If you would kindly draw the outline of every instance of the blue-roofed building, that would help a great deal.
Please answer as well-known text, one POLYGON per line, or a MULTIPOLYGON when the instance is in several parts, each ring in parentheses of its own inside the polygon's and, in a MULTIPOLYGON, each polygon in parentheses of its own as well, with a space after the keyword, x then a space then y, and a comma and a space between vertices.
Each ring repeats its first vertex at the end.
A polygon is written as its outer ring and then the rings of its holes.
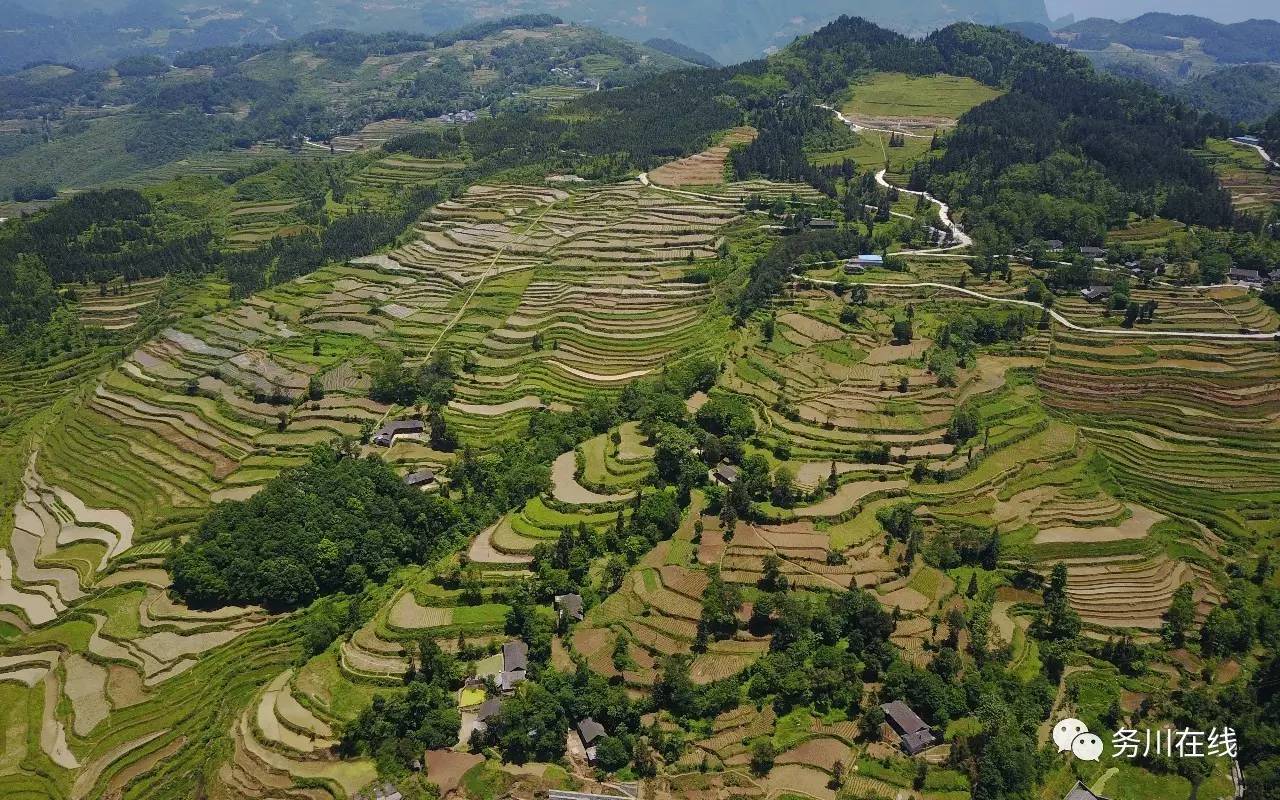
POLYGON ((844 265, 844 269, 846 273, 858 273, 870 268, 882 268, 884 265, 884 257, 878 254, 863 254, 851 259, 847 260, 844 265))

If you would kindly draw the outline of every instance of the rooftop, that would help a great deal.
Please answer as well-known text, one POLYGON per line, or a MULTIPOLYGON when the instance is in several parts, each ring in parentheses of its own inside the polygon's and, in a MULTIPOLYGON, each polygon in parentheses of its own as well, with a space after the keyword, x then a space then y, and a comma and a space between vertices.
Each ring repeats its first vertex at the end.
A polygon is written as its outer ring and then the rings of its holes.
POLYGON ((503 669, 507 672, 527 670, 528 645, 520 640, 512 640, 503 644, 502 650, 503 656, 503 669))
POLYGON ((569 594, 559 595, 555 597, 555 606, 575 620, 583 620, 583 610, 584 604, 583 599, 580 594, 571 593, 569 594))
POLYGON ((435 479, 435 475, 433 471, 429 469, 425 469, 410 473, 405 477, 404 482, 410 486, 419 486, 432 483, 435 479))
POLYGON ((886 715, 887 721, 903 736, 929 730, 929 726, 903 701, 896 700, 880 706, 886 715))
POLYGON ((739 468, 734 465, 726 463, 722 463, 715 468, 714 473, 715 478, 726 484, 732 484, 737 480, 739 472, 739 468))
POLYGON ((582 740, 584 746, 589 746, 597 739, 606 735, 606 731, 603 725, 589 717, 580 721, 577 726, 578 733, 582 740))
POLYGON ((1081 782, 1077 781, 1073 787, 1064 798, 1064 800, 1106 800, 1108 799, 1094 793, 1081 782))

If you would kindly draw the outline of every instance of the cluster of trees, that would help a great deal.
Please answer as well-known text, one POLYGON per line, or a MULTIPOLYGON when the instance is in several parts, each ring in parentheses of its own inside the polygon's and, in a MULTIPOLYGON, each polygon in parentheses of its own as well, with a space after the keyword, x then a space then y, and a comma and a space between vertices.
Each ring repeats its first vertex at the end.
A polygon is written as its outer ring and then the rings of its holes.
POLYGON ((12 190, 12 199, 16 202, 24 202, 54 199, 57 195, 57 188, 47 183, 22 183, 14 186, 12 190))
POLYGON ((419 158, 439 158, 443 156, 456 154, 462 146, 462 128, 447 128, 442 131, 423 131, 400 135, 389 140, 383 145, 383 149, 390 153, 407 153, 419 158))
POLYGON ((357 211, 331 221, 322 219, 320 229, 286 237, 275 237, 254 250, 242 252, 226 251, 219 254, 219 262, 231 284, 231 297, 241 298, 267 287, 284 282, 314 270, 327 261, 340 261, 370 253, 391 242, 429 207, 458 190, 455 184, 445 186, 425 185, 416 186, 386 209, 357 211))
POLYGON ((534 587, 537 599, 545 601, 556 595, 571 593, 581 593, 589 605, 619 588, 628 569, 657 543, 670 537, 680 525, 681 509, 672 490, 664 489, 634 496, 629 515, 619 510, 613 524, 600 529, 591 528, 581 522, 577 527, 564 530, 554 543, 541 543, 534 548, 532 570, 535 575, 534 587), (603 556, 610 556, 597 582, 592 582, 590 574, 592 562, 603 556))
POLYGON ((221 503, 211 509, 191 537, 172 552, 167 565, 173 577, 173 591, 192 607, 218 607, 226 605, 261 605, 274 609, 291 609, 306 605, 318 597, 339 591, 360 592, 366 580, 383 581, 401 564, 421 561, 457 546, 486 519, 483 508, 407 487, 397 473, 376 457, 358 458, 339 450, 319 446, 306 464, 284 472, 250 500, 221 503))
POLYGON ((831 253, 836 258, 848 258, 867 251, 868 241, 860 232, 848 229, 838 230, 814 230, 810 229, 777 242, 751 266, 747 284, 737 302, 736 315, 739 320, 746 320, 756 311, 767 306, 772 298, 785 286, 804 257, 817 253, 831 253))
POLYGON ((0 337, 37 336, 64 300, 71 299, 58 291, 59 283, 98 284, 98 292, 105 292, 107 282, 121 276, 127 284, 139 279, 183 272, 200 273, 209 270, 216 260, 212 233, 202 229, 194 231, 161 224, 150 201, 138 191, 124 189, 84 192, 34 215, 0 227, 0 337))
POLYGON ((457 371, 451 354, 445 350, 440 350, 433 354, 432 358, 415 369, 405 365, 403 354, 396 350, 389 350, 374 364, 371 374, 370 397, 379 402, 409 407, 426 403, 434 408, 440 408, 452 398, 457 371))
POLYGON ((1261 133, 1261 137, 1264 149, 1271 155, 1274 160, 1280 152, 1280 110, 1278 110, 1267 119, 1262 128, 1261 133))
POLYGON ((454 698, 463 678, 462 666, 454 655, 443 651, 433 639, 425 637, 418 643, 416 657, 410 655, 410 668, 405 677, 406 691, 389 696, 380 694, 342 729, 339 751, 345 757, 372 756, 383 774, 393 774, 420 759, 425 750, 450 747, 457 742, 461 717, 454 698))

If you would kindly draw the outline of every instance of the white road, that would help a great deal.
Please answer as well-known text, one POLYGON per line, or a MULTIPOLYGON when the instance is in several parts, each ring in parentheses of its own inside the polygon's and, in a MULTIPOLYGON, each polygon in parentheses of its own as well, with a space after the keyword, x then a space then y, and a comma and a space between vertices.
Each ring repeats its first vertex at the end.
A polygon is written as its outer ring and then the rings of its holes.
MULTIPOLYGON (((875 174, 876 183, 885 188, 892 188, 904 193, 923 198, 939 207, 939 219, 949 230, 957 244, 944 248, 933 248, 916 251, 903 251, 919 253, 940 253, 972 246, 973 240, 951 219, 949 206, 927 192, 911 190, 891 184, 884 178, 887 170, 883 169, 875 174)), ((820 107, 830 111, 844 124, 855 132, 870 131, 893 133, 916 138, 930 138, 923 135, 897 130, 867 127, 855 122, 833 107, 825 104, 819 104, 820 107)))
POLYGON ((840 111, 829 105, 823 104, 817 104, 822 108, 832 111, 842 122, 856 132, 869 131, 899 134, 907 137, 916 138, 932 138, 932 134, 926 135, 895 129, 870 127, 862 125, 843 115, 840 111))
POLYGON ((1243 141, 1237 137, 1233 137, 1229 140, 1236 144, 1251 148, 1257 151, 1267 164, 1274 166, 1278 164, 1262 147, 1251 142, 1243 141))
POLYGON ((972 238, 967 235, 960 226, 952 221, 950 217, 950 209, 947 204, 924 191, 914 191, 891 184, 884 178, 887 170, 882 169, 874 175, 877 183, 883 187, 896 189, 900 192, 922 197, 938 206, 939 210, 939 219, 951 232, 957 244, 946 248, 937 248, 913 251, 919 253, 937 253, 972 246, 973 242, 972 238))
MULTIPOLYGON (((1094 328, 1078 325, 1052 309, 1048 309, 1049 315, 1058 323, 1069 329, 1086 333, 1117 336, 1150 336, 1154 337, 1266 341, 1278 339, 1277 333, 1225 333, 1194 331, 1153 330, 1140 328, 1127 329, 1094 328)), ((1043 311, 1043 305, 1032 301, 991 296, 969 289, 952 285, 932 282, 891 283, 862 282, 858 285, 876 288, 932 288, 960 293, 985 301, 1025 306, 1043 311)), ((835 281, 804 278, 808 282, 821 285, 836 285, 835 281)))

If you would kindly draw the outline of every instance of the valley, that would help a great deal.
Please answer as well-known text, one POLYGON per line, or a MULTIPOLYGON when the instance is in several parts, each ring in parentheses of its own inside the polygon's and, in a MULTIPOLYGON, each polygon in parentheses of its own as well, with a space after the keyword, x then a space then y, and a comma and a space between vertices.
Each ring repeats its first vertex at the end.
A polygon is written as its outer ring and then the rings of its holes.
MULTIPOLYGON (((658 69, 617 89, 520 92, 484 119, 449 125, 383 121, 289 148, 195 151, 33 215, 0 225, 6 346, 0 369, 0 796, 23 798, 579 798, 746 800, 1049 800, 1083 787, 1116 800, 1225 797, 1271 784, 1268 684, 1280 596, 1269 553, 1280 533, 1280 306, 1266 272, 1276 274, 1275 177, 1255 151, 1175 116, 1154 91, 1098 79, 1070 55, 980 26, 957 26, 918 42, 845 18, 763 62, 736 70, 658 69), (1108 740, 1121 727, 1220 726, 1235 712, 1242 752, 1182 766, 1110 755, 1097 762, 1057 754, 1051 721, 1072 715, 1108 740), (896 701, 923 717, 928 742, 917 750, 890 714, 896 701), (1036 84, 1026 63, 1070 66, 1078 84, 1036 84)), ((372 92, 406 60, 362 57, 372 92)), ((504 27, 502 47, 542 36, 504 27)), ((241 63, 266 70, 275 49, 241 63)))

